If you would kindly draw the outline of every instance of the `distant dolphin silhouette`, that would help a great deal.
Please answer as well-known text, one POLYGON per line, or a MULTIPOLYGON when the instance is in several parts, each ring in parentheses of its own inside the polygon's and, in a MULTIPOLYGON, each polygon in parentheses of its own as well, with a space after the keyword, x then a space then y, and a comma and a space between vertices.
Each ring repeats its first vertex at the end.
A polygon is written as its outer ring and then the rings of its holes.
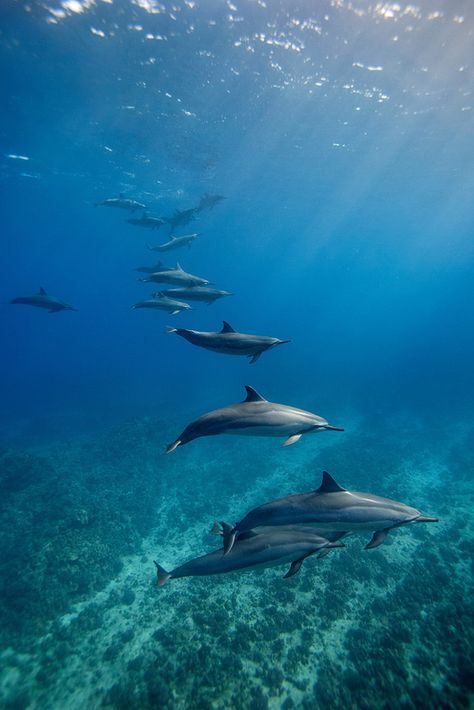
POLYGON ((138 302, 130 307, 133 309, 155 309, 168 311, 172 316, 184 310, 190 310, 191 306, 187 303, 164 296, 160 298, 154 298, 138 302))
POLYGON ((233 295, 232 293, 207 286, 194 286, 192 287, 180 287, 163 290, 159 293, 172 297, 183 298, 187 300, 206 302, 208 305, 220 298, 233 295))
POLYGON ((288 446, 297 442, 303 434, 326 430, 343 431, 343 429, 329 425, 326 420, 315 414, 289 406, 273 403, 266 400, 252 386, 244 385, 248 395, 244 401, 205 414, 188 425, 177 439, 166 448, 166 453, 170 453, 178 447, 200 437, 224 434, 260 436, 287 436, 283 446, 288 446))
POLYGON ((365 549, 372 549, 383 543, 391 529, 408 524, 422 522, 438 522, 437 518, 426 516, 415 509, 393 500, 366 493, 349 491, 339 486, 331 475, 325 470, 320 487, 316 491, 288 496, 271 501, 252 510, 240 521, 235 526, 225 540, 225 551, 230 552, 237 537, 249 530, 257 530, 262 526, 295 525, 299 524, 314 525, 322 535, 336 531, 343 533, 366 531, 374 532, 365 549))
POLYGON ((119 197, 109 198, 94 204, 95 207, 100 206, 106 206, 130 210, 133 212, 139 209, 143 209, 147 206, 137 201, 129 198, 124 197, 122 192, 119 197))
POLYGON ((206 192, 201 198, 198 206, 196 211, 201 211, 205 209, 209 209, 211 210, 219 203, 226 198, 220 195, 213 195, 206 192))
POLYGON ((77 311, 77 309, 70 305, 52 296, 48 295, 44 288, 40 287, 38 293, 33 295, 14 298, 9 302, 12 304, 20 304, 29 305, 45 309, 52 313, 58 312, 64 310, 68 310, 77 311))
POLYGON ((186 235, 178 236, 170 236, 169 241, 159 245, 153 246, 147 245, 148 249, 152 251, 163 252, 174 250, 186 246, 190 247, 192 243, 199 235, 199 233, 194 233, 186 235))
POLYGON ((140 218, 130 218, 125 220, 126 222, 135 226, 140 226, 153 229, 159 229, 166 222, 162 219, 157 217, 151 217, 144 211, 140 218))
MULTIPOLYGON (((158 586, 163 586, 168 580, 191 576, 199 576, 220 574, 258 567, 265 567, 290 563, 290 568, 283 577, 287 578, 297 574, 304 560, 308 557, 318 552, 325 552, 335 548, 345 547, 342 543, 331 542, 315 533, 311 528, 304 529, 290 528, 282 528, 263 532, 250 531, 238 538, 229 554, 225 554, 222 548, 187 562, 172 571, 168 572, 156 562, 158 586)), ((232 529, 227 523, 221 523, 224 529, 224 541, 226 538, 226 531, 232 529)))
POLYGON ((221 331, 217 332, 204 332, 181 328, 167 327, 167 332, 171 333, 175 333, 194 345, 222 354, 246 356, 250 357, 250 363, 255 363, 263 352, 278 345, 290 342, 289 340, 281 340, 277 338, 266 336, 250 335, 236 332, 226 321, 223 321, 223 327, 221 331))
POLYGON ((198 276, 185 272, 178 262, 174 269, 163 270, 149 274, 147 277, 139 279, 138 280, 145 283, 152 282, 163 283, 167 283, 185 286, 204 286, 210 283, 209 281, 198 276))

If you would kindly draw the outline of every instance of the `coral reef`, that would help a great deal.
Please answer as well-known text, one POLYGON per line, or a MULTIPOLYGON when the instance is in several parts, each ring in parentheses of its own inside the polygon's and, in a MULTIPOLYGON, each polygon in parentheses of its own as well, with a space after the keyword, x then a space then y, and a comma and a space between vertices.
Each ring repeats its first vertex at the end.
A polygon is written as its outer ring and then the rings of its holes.
POLYGON ((7 708, 91 708, 144 710, 154 708, 360 708, 469 707, 474 697, 472 676, 474 611, 469 601, 473 578, 473 501, 471 428, 451 439, 411 422, 368 426, 363 421, 340 442, 304 446, 290 458, 271 442, 249 442, 245 450, 234 440, 208 441, 176 458, 162 456, 158 442, 169 427, 158 421, 135 419, 103 435, 72 441, 43 454, 1 451, 2 574, 0 703, 7 708), (347 538, 347 547, 320 560, 309 559, 298 576, 283 581, 284 568, 178 581, 160 590, 155 587, 152 559, 175 564, 216 544, 207 533, 213 517, 234 520, 252 505, 276 495, 315 488, 322 468, 329 468, 343 484, 401 499, 442 518, 438 526, 416 526, 394 531, 382 548, 364 552, 365 537, 357 535, 347 538))

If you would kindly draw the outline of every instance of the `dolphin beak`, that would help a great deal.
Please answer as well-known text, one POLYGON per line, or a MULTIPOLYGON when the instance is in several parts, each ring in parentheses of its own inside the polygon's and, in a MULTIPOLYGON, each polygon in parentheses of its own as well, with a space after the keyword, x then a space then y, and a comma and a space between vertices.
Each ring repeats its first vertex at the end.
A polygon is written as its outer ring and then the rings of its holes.
POLYGON ((278 345, 285 344, 287 343, 291 343, 291 340, 279 340, 279 342, 275 344, 278 345))
POLYGON ((434 522, 439 522, 439 519, 434 517, 421 515, 413 522, 425 522, 423 523, 429 522, 427 523, 434 522))
POLYGON ((341 428, 333 426, 328 424, 320 428, 326 429, 324 430, 340 431, 344 431, 344 428, 341 428))

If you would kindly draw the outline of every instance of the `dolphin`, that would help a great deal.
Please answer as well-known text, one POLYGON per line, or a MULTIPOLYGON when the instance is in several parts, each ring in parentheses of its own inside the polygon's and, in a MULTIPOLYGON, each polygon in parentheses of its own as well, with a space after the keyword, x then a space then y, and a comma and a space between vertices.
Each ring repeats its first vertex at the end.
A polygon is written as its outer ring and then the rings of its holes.
POLYGON ((159 229, 166 222, 162 219, 157 217, 152 217, 148 216, 146 212, 144 212, 140 218, 131 218, 124 220, 128 223, 137 226, 141 226, 154 229, 159 229))
POLYGON ((173 229, 179 226, 185 226, 194 219, 196 214, 198 210, 197 208, 190 208, 190 209, 179 211, 181 210, 175 210, 174 214, 164 220, 171 226, 172 230, 173 229))
POLYGON ((144 266, 138 267, 134 270, 138 272, 145 273, 155 273, 159 271, 168 270, 169 270, 170 267, 165 266, 161 261, 158 261, 155 265, 151 266, 144 266))
POLYGON ((187 235, 179 236, 170 236, 169 241, 159 245, 153 246, 147 245, 148 249, 152 251, 162 252, 174 250, 186 246, 190 247, 192 243, 199 235, 199 232, 187 235))
POLYGON ((151 273, 148 277, 139 279, 138 280, 145 283, 152 282, 163 283, 167 283, 185 286, 204 286, 210 283, 209 281, 200 277, 188 273, 183 270, 179 263, 177 263, 175 269, 169 269, 151 273))
POLYGON ((207 286, 197 286, 193 287, 180 287, 163 290, 162 293, 171 297, 185 298, 186 300, 199 301, 205 302, 209 305, 220 298, 233 295, 232 293, 207 286))
MULTIPOLYGON (((163 586, 168 580, 191 576, 205 576, 225 573, 257 567, 266 567, 290 563, 290 568, 283 578, 288 578, 298 573, 304 560, 315 553, 328 551, 334 548, 344 547, 342 543, 331 542, 317 534, 314 530, 306 529, 281 528, 263 532, 251 531, 239 536, 230 552, 226 555, 223 548, 191 560, 169 572, 164 569, 155 561, 158 586, 163 586)), ((232 530, 232 526, 221 522, 225 542, 227 532, 232 530)))
POLYGON ((124 197, 122 192, 119 197, 109 198, 102 201, 94 204, 95 207, 100 206, 106 206, 113 207, 130 210, 133 212, 139 209, 145 209, 146 206, 144 204, 132 199, 124 197))
POLYGON ((329 425, 325 419, 315 414, 289 406, 273 403, 268 401, 249 385, 244 385, 247 392, 246 399, 242 402, 209 412, 188 425, 176 440, 167 446, 166 453, 170 453, 178 447, 200 437, 222 434, 261 436, 287 436, 283 446, 288 446, 297 442, 303 434, 326 430, 343 431, 343 429, 329 425))
POLYGON ((24 304, 46 309, 51 313, 67 310, 78 311, 73 306, 69 305, 53 296, 48 295, 44 288, 40 287, 38 293, 31 296, 18 297, 11 300, 10 304, 24 304))
POLYGON ((221 331, 217 332, 204 332, 181 328, 167 327, 167 333, 175 333, 194 345, 222 354, 246 356, 250 358, 250 363, 255 363, 263 352, 278 345, 290 342, 289 340, 282 340, 268 336, 264 336, 250 335, 236 332, 226 321, 223 321, 223 327, 221 331))
POLYGON ((131 306, 132 309, 142 309, 146 308, 151 309, 166 310, 172 315, 176 314, 184 310, 190 310, 191 306, 187 303, 163 296, 160 298, 154 298, 147 300, 141 301, 131 306))
POLYGON ((206 192, 200 199, 199 205, 196 210, 201 211, 205 209, 212 209, 223 200, 226 198, 220 195, 213 195, 206 192))
POLYGON ((328 472, 324 471, 321 485, 316 491, 288 496, 268 502, 252 510, 240 521, 235 526, 225 541, 226 553, 231 550, 236 538, 250 529, 258 530, 260 526, 281 526, 300 524, 313 525, 317 527, 319 534, 325 535, 327 531, 338 531, 342 533, 369 531, 374 534, 364 549, 374 549, 383 543, 391 529, 416 522, 438 522, 437 518, 425 516, 416 509, 399 502, 367 493, 349 491, 340 486, 328 472))

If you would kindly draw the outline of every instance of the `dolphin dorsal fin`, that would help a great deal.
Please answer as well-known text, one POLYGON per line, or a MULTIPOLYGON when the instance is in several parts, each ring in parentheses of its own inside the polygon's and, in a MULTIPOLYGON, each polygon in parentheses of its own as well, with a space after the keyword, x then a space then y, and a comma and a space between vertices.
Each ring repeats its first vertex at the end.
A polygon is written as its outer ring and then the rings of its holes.
POLYGON ((42 287, 40 287, 38 293, 40 295, 47 295, 47 294, 46 290, 42 287))
POLYGON ((235 331, 229 323, 225 321, 223 321, 223 326, 221 331, 219 332, 224 333, 235 333, 235 331))
POLYGON ((316 493, 346 492, 346 489, 342 488, 327 471, 323 471, 323 475, 322 482, 316 493))
POLYGON ((245 402, 249 402, 268 401, 263 397, 252 387, 248 385, 244 385, 247 392, 247 395, 244 401, 245 402))
POLYGON ((180 264, 178 263, 180 262, 176 262, 176 265, 175 270, 179 271, 183 271, 183 270, 180 264))

